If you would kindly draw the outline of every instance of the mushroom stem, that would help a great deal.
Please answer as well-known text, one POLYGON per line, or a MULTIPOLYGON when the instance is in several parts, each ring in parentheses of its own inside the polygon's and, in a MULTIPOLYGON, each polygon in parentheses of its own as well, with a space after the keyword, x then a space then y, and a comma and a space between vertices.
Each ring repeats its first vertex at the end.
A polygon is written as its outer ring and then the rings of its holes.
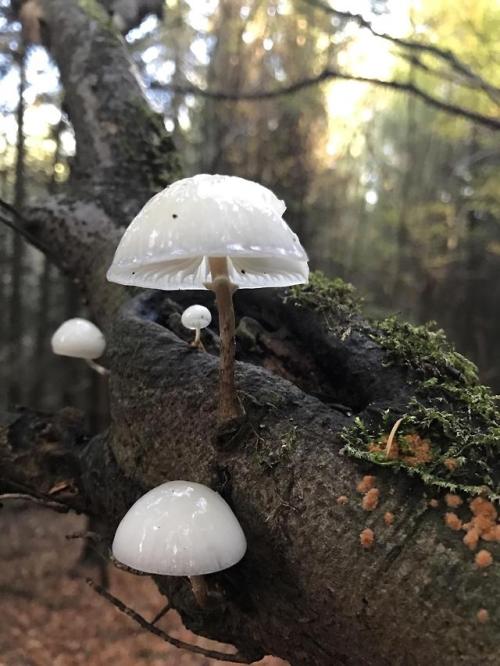
POLYGON ((106 368, 102 366, 90 359, 85 359, 85 361, 89 367, 98 373, 103 376, 108 376, 111 372, 106 368))
POLYGON ((199 606, 203 608, 207 605, 208 589, 205 579, 202 575, 196 575, 194 576, 189 576, 189 580, 191 585, 193 594, 199 606))
POLYGON ((221 423, 240 417, 243 413, 237 398, 234 374, 235 348, 235 317, 232 296, 237 287, 229 279, 227 257, 218 257, 208 259, 211 272, 212 280, 210 288, 215 294, 219 318, 219 326, 221 346, 220 355, 220 376, 218 418, 221 423))
POLYGON ((201 330, 202 329, 199 328, 195 329, 195 338, 194 340, 191 344, 191 346, 200 350, 201 351, 206 351, 206 350, 201 340, 201 330))

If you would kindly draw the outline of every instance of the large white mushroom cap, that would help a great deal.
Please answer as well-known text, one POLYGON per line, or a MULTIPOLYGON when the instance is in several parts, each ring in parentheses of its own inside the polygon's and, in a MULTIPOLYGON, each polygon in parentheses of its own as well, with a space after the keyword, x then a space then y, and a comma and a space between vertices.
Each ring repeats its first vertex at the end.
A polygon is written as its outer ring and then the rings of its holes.
POLYGON ((129 225, 120 242, 107 276, 110 281, 130 285, 168 290, 185 289, 202 289, 210 279, 208 257, 228 257, 230 280, 240 288, 276 287, 308 282, 307 256, 297 237, 282 218, 286 206, 270 190, 253 181, 231 176, 201 174, 175 182, 152 198, 129 225))
POLYGON ((246 539, 239 523, 231 509, 220 495, 204 485, 185 481, 171 481, 158 486, 140 498, 130 509, 119 524, 112 547, 114 557, 123 564, 143 572, 162 575, 185 576, 203 575, 223 570, 237 563, 246 552, 246 539))
POLYGON ((98 327, 88 320, 81 318, 72 318, 63 323, 54 333, 51 340, 52 349, 55 354, 66 356, 92 360, 100 357, 104 352, 106 345, 105 337, 98 327))

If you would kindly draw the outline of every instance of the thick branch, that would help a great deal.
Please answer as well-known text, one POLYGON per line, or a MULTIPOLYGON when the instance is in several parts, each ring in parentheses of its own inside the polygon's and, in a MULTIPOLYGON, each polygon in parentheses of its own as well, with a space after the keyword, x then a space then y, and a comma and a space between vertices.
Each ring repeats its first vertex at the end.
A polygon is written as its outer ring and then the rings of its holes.
POLYGON ((88 512, 100 515, 107 527, 104 537, 109 544, 117 522, 136 498, 147 489, 168 479, 187 478, 216 487, 230 502, 247 535, 249 550, 243 561, 231 570, 207 577, 219 603, 204 613, 197 608, 184 579, 156 576, 156 582, 194 632, 235 644, 244 656, 256 659, 262 652, 277 654, 296 664, 407 664, 410 653, 416 664, 496 664, 500 656, 497 635, 500 572, 496 563, 484 573, 474 567, 472 554, 444 523, 445 509, 429 509, 422 485, 382 469, 378 472, 340 454, 340 433, 353 420, 336 406, 340 401, 365 421, 384 408, 403 409, 415 387, 412 372, 393 364, 367 331, 331 311, 327 320, 271 297, 237 294, 238 317, 257 317, 263 328, 258 339, 266 339, 265 330, 279 325, 281 345, 273 362, 289 357, 288 372, 293 377, 294 344, 310 366, 306 381, 323 371, 321 401, 261 367, 240 362, 236 382, 249 419, 240 431, 220 434, 215 420, 217 367, 215 340, 207 341, 208 353, 199 353, 174 334, 181 309, 175 302, 155 294, 137 299, 116 319, 110 350, 113 426, 108 435, 94 439, 79 455, 81 493, 88 512), (367 468, 376 474, 381 501, 375 511, 365 512, 355 486, 367 468), (375 532, 375 547, 364 551, 359 542, 359 533, 368 526, 375 532), (490 610, 490 625, 477 626, 474 614, 483 606, 490 610), (354 329, 347 337, 331 332, 348 324, 354 329), (389 510, 396 518, 391 527, 381 517, 389 510), (337 503, 339 495, 348 497, 348 505, 337 503), (394 631, 405 637, 395 643, 394 631), (292 346, 282 334, 286 327, 292 346), (360 403, 359 388, 365 389, 360 403))
POLYGON ((68 510, 85 511, 89 506, 81 494, 79 454, 86 442, 81 414, 76 410, 68 408, 54 415, 20 409, 8 414, 3 414, 0 419, 0 494, 0 500, 22 499, 29 495, 32 501, 59 511, 68 510))
POLYGON ((40 0, 44 11, 45 39, 59 67, 65 94, 65 106, 75 131, 78 152, 72 169, 80 197, 83 191, 91 201, 98 200, 108 215, 121 224, 129 219, 137 210, 137 201, 145 201, 151 194, 167 184, 177 168, 176 158, 171 140, 165 132, 162 118, 149 108, 142 88, 124 44, 106 12, 95 0, 40 0))

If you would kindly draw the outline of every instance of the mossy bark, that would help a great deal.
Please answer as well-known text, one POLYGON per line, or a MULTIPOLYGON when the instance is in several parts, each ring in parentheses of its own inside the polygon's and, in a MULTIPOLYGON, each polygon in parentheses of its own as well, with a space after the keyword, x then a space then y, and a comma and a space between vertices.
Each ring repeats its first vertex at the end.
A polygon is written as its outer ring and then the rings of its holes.
MULTIPOLYGON (((105 538, 110 539, 121 516, 141 493, 161 482, 182 477, 205 483, 222 492, 239 518, 248 539, 248 553, 239 565, 206 579, 221 603, 200 611, 185 580, 157 576, 156 583, 195 632, 235 644, 250 660, 271 652, 297 665, 440 665, 491 666, 500 663, 500 545, 487 544, 496 559, 490 568, 478 570, 459 533, 444 526, 445 507, 430 509, 427 497, 441 493, 404 461, 390 466, 369 443, 383 438, 391 424, 418 403, 406 428, 432 440, 435 463, 448 453, 457 430, 469 436, 459 479, 453 470, 435 468, 429 481, 441 478, 476 486, 480 468, 493 491, 499 479, 499 459, 492 439, 498 416, 491 397, 479 385, 470 366, 432 333, 364 321, 349 286, 315 277, 311 286, 290 291, 244 291, 235 293, 238 336, 236 379, 246 416, 237 431, 221 431, 217 422, 218 332, 207 333, 206 355, 193 350, 180 324, 180 313, 194 295, 139 294, 130 301, 131 292, 105 282, 104 272, 118 237, 117 225, 126 222, 152 192, 177 175, 175 152, 156 119, 147 109, 121 43, 75 0, 42 0, 52 49, 61 71, 68 107, 77 135, 78 154, 73 180, 65 197, 31 209, 29 230, 52 248, 58 263, 78 281, 93 312, 107 336, 112 424, 108 431, 90 440, 59 436, 61 461, 70 460, 77 507, 103 519, 105 538), (375 474, 381 500, 373 512, 364 511, 355 486, 364 473, 375 474), (456 431, 434 422, 443 395, 456 431), (375 531, 375 545, 363 550, 358 536, 366 526, 375 531), (479 625, 475 616, 480 607, 489 610, 489 623, 479 625), (394 513, 394 525, 385 525, 383 514, 394 513), (345 454, 366 453, 364 461, 345 454), (338 496, 348 496, 347 504, 337 502, 338 496)), ((1 488, 10 482, 45 490, 55 463, 34 425, 44 417, 24 413, 6 421, 0 433, 1 488)), ((215 313, 212 295, 208 292, 195 295, 215 313)))

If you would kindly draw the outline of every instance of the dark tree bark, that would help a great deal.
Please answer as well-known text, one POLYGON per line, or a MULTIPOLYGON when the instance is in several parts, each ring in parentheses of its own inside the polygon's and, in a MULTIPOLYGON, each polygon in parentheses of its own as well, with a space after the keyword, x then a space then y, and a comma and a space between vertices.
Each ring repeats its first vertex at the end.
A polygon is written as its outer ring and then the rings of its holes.
MULTIPOLYGON (((178 176, 175 151, 159 119, 147 107, 123 47, 110 28, 107 17, 91 0, 43 0, 44 20, 53 55, 59 65, 77 141, 76 169, 67 193, 28 210, 27 230, 50 247, 60 266, 77 280, 109 342, 105 363, 111 370, 110 385, 111 427, 88 442, 72 421, 64 428, 60 418, 22 412, 9 418, 0 431, 0 490, 18 488, 46 495, 52 484, 69 479, 77 492, 63 501, 104 521, 103 538, 110 540, 121 516, 144 491, 167 480, 185 478, 210 485, 226 496, 242 525, 250 545, 244 560, 230 570, 208 577, 210 588, 218 591, 220 602, 200 611, 184 578, 154 577, 159 588, 179 611, 188 627, 201 634, 234 644, 250 661, 270 652, 299 666, 322 665, 456 664, 492 666, 500 662, 500 565, 479 572, 459 536, 443 524, 443 512, 429 509, 421 482, 381 469, 375 471, 381 500, 377 512, 365 513, 354 488, 368 466, 341 454, 341 431, 357 416, 368 420, 383 407, 401 411, 414 394, 416 378, 411 369, 395 364, 372 336, 369 325, 356 326, 342 308, 331 307, 327 313, 299 307, 276 291, 235 293, 240 345, 237 384, 248 418, 237 432, 221 432, 216 423, 218 362, 216 334, 206 336, 207 355, 189 348, 179 323, 182 304, 193 300, 190 294, 145 293, 132 296, 131 291, 106 282, 105 273, 122 226, 155 191, 178 176), (366 526, 374 529, 377 541, 371 550, 362 550, 358 536, 366 526), (481 606, 490 609, 490 623, 479 626, 474 616, 481 606), (47 465, 47 445, 55 446, 62 466, 47 465), (389 529, 380 518, 386 510, 395 513, 396 523, 389 529), (347 506, 336 503, 339 495, 350 497, 347 506), (44 435, 46 420, 51 436, 44 435)), ((195 297, 214 308, 208 291, 195 297)))
MULTIPOLYGON (((8 404, 16 404, 22 400, 22 384, 20 374, 17 369, 23 354, 23 343, 22 345, 24 307, 22 295, 22 290, 24 267, 25 245, 24 239, 18 234, 14 234, 12 244, 12 253, 10 265, 10 272, 11 276, 8 315, 8 332, 7 341, 11 373, 8 384, 7 400, 8 404)), ((16 115, 17 127, 15 177, 14 204, 17 210, 23 210, 25 195, 25 156, 24 123, 25 104, 23 97, 26 86, 26 56, 24 44, 18 54, 20 80, 19 85, 19 96, 16 115)))

